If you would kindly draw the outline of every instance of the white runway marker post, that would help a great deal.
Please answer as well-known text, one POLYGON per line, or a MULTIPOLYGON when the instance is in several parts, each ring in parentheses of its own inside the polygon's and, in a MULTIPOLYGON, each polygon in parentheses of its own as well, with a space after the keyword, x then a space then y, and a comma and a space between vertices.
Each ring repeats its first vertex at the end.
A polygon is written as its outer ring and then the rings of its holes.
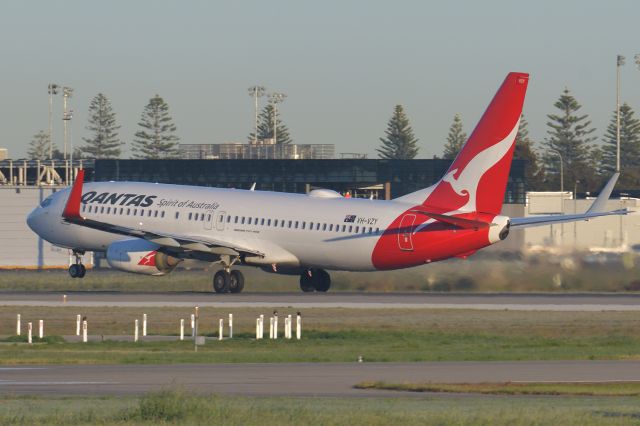
POLYGON ((28 322, 28 343, 31 344, 32 344, 32 323, 30 322, 28 322))
POLYGON ((63 296, 63 304, 66 304, 67 302, 67 296, 65 293, 63 296))
POLYGON ((147 313, 143 314, 142 335, 143 337, 147 336, 147 313))
POLYGON ((80 336, 81 330, 81 315, 78 314, 76 318, 76 336, 80 336))
POLYGON ((184 319, 181 319, 180 322, 180 341, 183 341, 184 339, 184 319))
POLYGON ((260 318, 260 339, 262 339, 264 335, 264 316, 262 313, 259 318, 260 318))
POLYGON ((223 340, 224 321, 223 319, 219 319, 219 325, 218 336, 218 340, 223 340))
POLYGON ((229 327, 229 338, 233 338, 233 314, 232 315, 230 312, 228 321, 229 327))
POLYGON ((85 344, 88 340, 88 325, 86 320, 83 320, 82 325, 82 340, 85 344))
POLYGON ((43 320, 39 320, 39 330, 38 335, 39 339, 43 339, 44 335, 44 322, 43 320))
MULTIPOLYGON (((195 337, 195 314, 191 314, 191 331, 192 337, 195 337)), ((197 310, 197 307, 196 308, 197 310)))
POLYGON ((269 338, 272 339, 274 338, 274 318, 272 317, 270 317, 270 323, 269 338))
POLYGON ((275 312, 274 317, 274 334, 273 338, 276 339, 278 338, 278 317, 277 312, 275 312))
POLYGON ((19 336, 21 335, 21 314, 17 314, 16 331, 16 335, 19 336))
POLYGON ((260 317, 256 318, 256 340, 259 340, 260 338, 260 317))
POLYGON ((300 340, 301 339, 302 327, 302 322, 301 313, 299 312, 297 313, 296 324, 296 336, 297 340, 300 340))
POLYGON ((134 342, 137 342, 139 339, 139 323, 138 319, 135 319, 134 324, 134 342))
POLYGON ((194 314, 192 314, 193 328, 192 332, 194 339, 194 352, 197 352, 198 346, 198 328, 199 312, 199 308, 197 305, 194 309, 194 314))
POLYGON ((288 334, 287 338, 290 339, 292 338, 292 327, 293 329, 292 322, 292 316, 290 313, 287 318, 288 326, 288 334))

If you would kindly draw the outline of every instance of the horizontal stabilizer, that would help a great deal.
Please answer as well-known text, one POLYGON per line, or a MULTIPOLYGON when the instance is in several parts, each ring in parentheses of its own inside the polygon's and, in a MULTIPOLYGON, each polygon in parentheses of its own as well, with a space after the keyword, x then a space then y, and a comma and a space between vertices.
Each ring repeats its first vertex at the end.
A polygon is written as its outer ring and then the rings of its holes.
POLYGON ((429 217, 437 221, 453 225, 465 229, 472 229, 476 230, 489 227, 495 225, 495 224, 477 220, 463 218, 435 213, 423 210, 411 210, 412 213, 418 213, 429 217))

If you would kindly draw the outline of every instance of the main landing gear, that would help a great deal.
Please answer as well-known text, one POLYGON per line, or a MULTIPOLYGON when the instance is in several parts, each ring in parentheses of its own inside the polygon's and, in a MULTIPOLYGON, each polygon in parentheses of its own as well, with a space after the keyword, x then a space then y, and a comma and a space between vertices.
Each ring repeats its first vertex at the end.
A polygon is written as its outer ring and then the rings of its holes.
POLYGON ((73 254, 75 258, 75 263, 70 265, 68 271, 71 278, 83 278, 86 274, 86 267, 82 263, 82 256, 85 252, 73 251, 73 254))
POLYGON ((302 272, 300 276, 300 287, 303 292, 311 292, 315 291, 320 292, 326 292, 330 289, 331 283, 331 279, 329 274, 325 270, 321 269, 309 269, 302 272))
POLYGON ((213 278, 213 288, 216 293, 240 293, 244 287, 244 275, 239 271, 230 269, 232 265, 240 259, 232 259, 228 256, 222 256, 221 259, 224 269, 216 272, 213 278))

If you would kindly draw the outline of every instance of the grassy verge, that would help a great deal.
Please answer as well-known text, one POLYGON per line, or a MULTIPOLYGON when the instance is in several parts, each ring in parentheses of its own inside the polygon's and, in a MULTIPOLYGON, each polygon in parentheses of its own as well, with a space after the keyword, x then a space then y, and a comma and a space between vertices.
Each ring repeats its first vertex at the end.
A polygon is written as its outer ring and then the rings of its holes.
POLYGON ((636 424, 640 415, 637 398, 566 397, 552 400, 538 397, 498 398, 476 397, 455 398, 434 396, 426 398, 352 398, 346 399, 326 398, 238 397, 195 395, 179 391, 165 391, 146 395, 140 398, 106 398, 0 397, 0 424, 24 425, 93 424, 110 425, 133 424, 198 424, 257 425, 319 424, 326 425, 384 425, 393 424, 414 425, 471 424, 504 425, 544 424, 579 425, 617 425, 636 424))
MULTIPOLYGON (((346 272, 332 272, 332 292, 348 291, 369 292, 419 292, 477 291, 482 292, 511 291, 518 292, 615 291, 640 290, 638 271, 639 258, 632 256, 625 261, 622 257, 618 263, 603 265, 582 265, 578 259, 555 257, 523 260, 511 259, 504 261, 488 258, 465 261, 456 259, 406 270, 352 273, 346 272)), ((181 269, 162 277, 154 277, 131 274, 106 269, 89 271, 82 281, 72 280, 65 270, 24 271, 0 271, 0 291, 128 291, 147 292, 170 291, 212 291, 212 275, 219 268, 215 265, 207 269, 181 269)), ((250 267, 240 267, 246 277, 245 292, 298 292, 298 277, 269 274, 250 267)))
POLYGON ((431 383, 389 383, 377 381, 378 382, 364 382, 354 386, 358 389, 369 389, 435 393, 455 393, 501 395, 541 395, 564 396, 626 396, 631 397, 640 396, 640 383, 634 382, 606 383, 465 383, 453 384, 431 383))
MULTIPOLYGON (((637 359, 640 355, 640 312, 542 312, 443 310, 308 309, 303 312, 303 337, 302 341, 270 340, 255 341, 255 318, 262 313, 268 318, 272 310, 248 309, 201 309, 200 331, 205 335, 216 336, 218 318, 225 318, 229 312, 234 313, 234 339, 209 341, 194 354, 192 341, 177 342, 179 318, 188 319, 192 310, 183 308, 145 308, 149 321, 149 334, 176 335, 176 341, 163 342, 114 342, 66 343, 56 336, 75 334, 76 313, 88 317, 90 336, 113 335, 132 335, 134 319, 143 316, 141 308, 122 308, 24 307, 10 306, 0 310, 0 335, 10 336, 15 333, 16 314, 21 312, 23 328, 29 320, 37 325, 37 319, 45 319, 45 340, 31 346, 24 344, 24 327, 22 338, 10 337, 0 344, 0 364, 75 363, 182 363, 237 362, 353 362, 361 355, 365 362, 387 361, 547 360, 602 359, 637 359)), ((296 312, 292 309, 279 308, 280 317, 296 312)))

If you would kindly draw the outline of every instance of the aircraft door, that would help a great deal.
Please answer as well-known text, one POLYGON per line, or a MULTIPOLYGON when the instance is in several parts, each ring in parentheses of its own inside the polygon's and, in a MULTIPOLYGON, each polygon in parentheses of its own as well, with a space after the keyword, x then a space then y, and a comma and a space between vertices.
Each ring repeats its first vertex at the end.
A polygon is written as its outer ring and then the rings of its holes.
POLYGON ((407 251, 413 251, 413 243, 412 238, 416 214, 405 214, 402 218, 400 224, 398 232, 398 243, 400 250, 407 251))
POLYGON ((226 212, 222 211, 215 211, 211 213, 215 216, 215 226, 218 231, 224 231, 225 227, 226 217, 226 212))
POLYGON ((215 215, 215 211, 208 211, 205 215, 203 225, 206 230, 211 230, 213 225, 215 215))

